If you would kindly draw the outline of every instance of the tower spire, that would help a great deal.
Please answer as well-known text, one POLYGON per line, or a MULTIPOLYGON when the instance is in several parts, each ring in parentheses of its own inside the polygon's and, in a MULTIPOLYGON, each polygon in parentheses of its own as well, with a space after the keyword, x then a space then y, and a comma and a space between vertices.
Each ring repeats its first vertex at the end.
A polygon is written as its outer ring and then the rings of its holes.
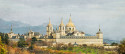
POLYGON ((100 26, 99 24, 99 31, 95 34, 103 34, 101 31, 100 26))
POLYGON ((72 21, 71 17, 71 13, 70 16, 68 24, 67 23, 66 27, 75 27, 75 26, 72 21))
POLYGON ((48 23, 47 27, 51 27, 52 26, 50 18, 49 19, 49 25, 48 23))
POLYGON ((13 33, 12 28, 12 23, 11 26, 11 33, 13 33))
POLYGON ((63 18, 62 17, 60 26, 64 26, 63 22, 63 18))
POLYGON ((12 24, 11 26, 11 32, 12 30, 12 24))
POLYGON ((63 24, 63 17, 61 20, 61 24, 63 24))
POLYGON ((69 23, 70 22, 72 22, 71 15, 70 13, 69 23))
POLYGON ((100 26, 99 24, 99 31, 101 31, 100 26))

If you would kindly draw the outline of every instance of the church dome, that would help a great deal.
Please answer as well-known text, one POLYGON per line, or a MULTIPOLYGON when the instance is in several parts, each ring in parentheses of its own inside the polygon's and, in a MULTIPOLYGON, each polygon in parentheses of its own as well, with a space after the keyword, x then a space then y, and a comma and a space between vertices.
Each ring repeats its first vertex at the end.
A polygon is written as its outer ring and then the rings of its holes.
POLYGON ((68 23, 66 26, 67 27, 74 27, 76 26, 72 23, 71 16, 68 23))

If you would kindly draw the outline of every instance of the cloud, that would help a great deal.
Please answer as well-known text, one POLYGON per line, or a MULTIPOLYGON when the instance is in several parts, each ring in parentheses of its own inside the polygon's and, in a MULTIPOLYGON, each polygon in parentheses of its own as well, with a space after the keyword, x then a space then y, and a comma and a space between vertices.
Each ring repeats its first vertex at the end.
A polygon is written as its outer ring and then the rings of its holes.
POLYGON ((50 17, 52 22, 52 24, 60 24, 60 21, 63 16, 64 21, 65 25, 68 21, 70 12, 72 15, 72 19, 75 25, 77 25, 77 28, 81 28, 77 30, 80 30, 85 31, 85 33, 89 33, 95 35, 95 34, 98 30, 98 27, 100 23, 102 26, 102 30, 104 33, 104 37, 108 37, 112 39, 117 39, 117 38, 121 39, 124 38, 124 32, 125 30, 124 25, 125 21, 124 17, 125 11, 125 4, 124 6, 125 1, 123 0, 0 0, 0 18, 10 21, 12 20, 17 21, 19 21, 30 24, 31 25, 40 25, 44 23, 48 22, 48 18, 50 17))

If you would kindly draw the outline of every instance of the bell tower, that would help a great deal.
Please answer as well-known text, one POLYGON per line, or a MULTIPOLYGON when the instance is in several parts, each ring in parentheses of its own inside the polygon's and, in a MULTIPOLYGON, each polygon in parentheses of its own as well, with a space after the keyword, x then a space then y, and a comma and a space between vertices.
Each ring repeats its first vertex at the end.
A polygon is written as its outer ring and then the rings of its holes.
POLYGON ((62 18, 61 23, 59 27, 59 31, 61 36, 65 35, 65 25, 63 24, 63 20, 62 18))
POLYGON ((13 33, 12 25, 11 24, 11 29, 10 33, 13 33))
POLYGON ((103 32, 102 34, 101 30, 99 25, 99 30, 96 34, 96 35, 99 39, 103 39, 103 32))
POLYGON ((49 23, 46 28, 47 32, 46 31, 47 36, 50 36, 53 31, 53 27, 49 18, 49 23))
POLYGON ((70 16, 68 24, 66 26, 66 31, 70 33, 74 32, 76 30, 75 26, 72 21, 71 17, 71 13, 70 16))

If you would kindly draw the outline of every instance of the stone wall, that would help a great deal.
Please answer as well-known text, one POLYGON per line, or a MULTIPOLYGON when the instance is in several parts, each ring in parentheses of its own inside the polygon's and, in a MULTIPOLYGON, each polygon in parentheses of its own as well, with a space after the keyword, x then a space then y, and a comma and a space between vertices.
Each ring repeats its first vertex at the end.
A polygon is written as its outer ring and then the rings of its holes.
POLYGON ((74 44, 75 42, 80 45, 85 44, 87 44, 89 46, 90 45, 99 46, 103 46, 103 39, 56 39, 57 44, 58 43, 62 43, 67 44, 69 43, 74 44))
POLYGON ((85 44, 89 46, 91 45, 96 46, 103 46, 103 39, 38 39, 41 40, 46 41, 50 42, 48 41, 54 42, 66 44, 70 44, 68 43, 74 44, 75 42, 80 45, 85 44))

